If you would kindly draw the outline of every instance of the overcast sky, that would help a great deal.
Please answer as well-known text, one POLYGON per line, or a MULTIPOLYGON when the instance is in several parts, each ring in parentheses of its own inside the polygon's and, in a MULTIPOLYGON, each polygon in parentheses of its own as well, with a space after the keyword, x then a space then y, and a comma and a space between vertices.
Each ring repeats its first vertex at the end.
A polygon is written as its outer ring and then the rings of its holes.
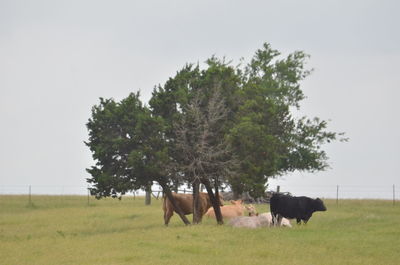
POLYGON ((257 49, 266 41, 285 55, 296 50, 301 50, 311 55, 306 66, 316 70, 301 84, 307 99, 302 102, 301 113, 310 117, 316 116, 329 121, 329 130, 345 132, 350 141, 346 143, 335 142, 323 147, 330 158, 331 169, 314 174, 296 173, 271 182, 271 187, 278 185, 295 193, 319 196, 335 196, 336 186, 350 187, 347 196, 370 196, 382 188, 389 196, 393 183, 400 189, 400 118, 399 90, 400 78, 400 5, 398 1, 377 0, 343 1, 214 1, 53 1, 34 1, 0 0, 0 188, 0 192, 13 192, 23 185, 32 185, 49 190, 53 187, 86 187, 86 168, 93 164, 90 152, 83 142, 87 139, 86 123, 91 114, 91 107, 99 102, 99 97, 121 99, 140 89, 143 101, 147 102, 155 85, 162 84, 187 62, 202 63, 212 55, 230 58, 236 65, 242 56, 247 62, 257 49), (366 187, 361 195, 356 186, 366 187))

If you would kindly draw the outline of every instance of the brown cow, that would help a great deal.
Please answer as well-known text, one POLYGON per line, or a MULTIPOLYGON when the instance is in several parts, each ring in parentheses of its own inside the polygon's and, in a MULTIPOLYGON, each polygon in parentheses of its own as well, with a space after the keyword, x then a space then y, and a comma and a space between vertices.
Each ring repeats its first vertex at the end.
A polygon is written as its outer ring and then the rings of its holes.
MULTIPOLYGON (((181 209, 185 215, 192 214, 193 212, 193 194, 179 194, 173 192, 172 194, 176 202, 181 209)), ((174 211, 176 212, 170 200, 166 196, 163 203, 164 217, 165 225, 168 225, 169 221, 172 216, 174 211)), ((208 193, 199 193, 200 207, 201 218, 212 205, 211 201, 209 197, 208 193)), ((220 205, 224 205, 222 199, 220 196, 220 205)))

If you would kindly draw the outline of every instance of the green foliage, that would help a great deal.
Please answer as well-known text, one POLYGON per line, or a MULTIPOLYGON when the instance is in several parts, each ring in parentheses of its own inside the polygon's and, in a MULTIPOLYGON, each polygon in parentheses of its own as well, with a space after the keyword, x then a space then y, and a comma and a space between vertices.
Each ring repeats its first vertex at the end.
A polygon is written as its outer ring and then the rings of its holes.
MULTIPOLYGON (((312 172, 328 168, 327 157, 321 146, 326 143, 336 139, 340 134, 326 131, 327 123, 316 118, 311 120, 306 118, 295 119, 292 115, 290 109, 300 107, 300 102, 305 97, 299 83, 312 72, 304 67, 308 56, 299 50, 282 59, 279 52, 271 48, 269 44, 264 44, 262 48, 256 51, 255 55, 247 65, 242 68, 212 57, 208 60, 206 69, 200 71, 199 67, 187 66, 180 71, 163 86, 153 93, 153 97, 150 102, 153 112, 167 118, 170 124, 170 128, 185 115, 186 106, 198 91, 203 94, 202 103, 205 107, 210 100, 211 89, 217 85, 221 86, 221 95, 229 111, 227 120, 219 124, 222 128, 219 138, 228 140, 227 144, 231 145, 234 153, 241 162, 236 173, 230 176, 227 183, 238 194, 248 190, 255 197, 262 196, 269 177, 276 177, 296 170, 312 172), (165 111, 160 112, 163 107, 165 111)), ((175 143, 176 136, 171 129, 171 143, 175 143)), ((174 148, 170 148, 171 156, 175 156, 174 148)), ((207 109, 203 108, 203 112, 207 113, 207 109)))
POLYGON ((150 183, 155 179, 162 177, 160 174, 163 161, 167 160, 165 143, 162 139, 163 127, 163 120, 158 117, 153 117, 148 109, 143 106, 139 98, 139 94, 131 94, 120 102, 116 102, 112 99, 103 100, 101 97, 99 105, 93 107, 92 112, 92 117, 87 124, 89 132, 89 140, 86 144, 92 152, 93 157, 96 161, 96 165, 86 170, 92 175, 86 180, 92 184, 91 193, 99 198, 109 196, 116 197, 121 195, 128 191, 146 187, 150 183))
POLYGON ((242 104, 236 113, 235 122, 228 133, 230 139, 236 149, 236 153, 242 162, 239 175, 231 178, 230 183, 233 189, 240 193, 248 190, 252 196, 259 197, 264 191, 268 178, 282 175, 296 170, 305 171, 313 171, 324 170, 328 166, 326 153, 320 149, 322 145, 336 139, 340 134, 325 131, 327 123, 316 118, 312 120, 306 118, 296 119, 291 115, 290 107, 300 108, 300 101, 304 99, 304 95, 300 87, 300 81, 309 75, 311 71, 305 69, 305 60, 308 56, 302 52, 295 52, 282 59, 276 58, 281 55, 278 51, 271 49, 270 45, 264 44, 263 48, 257 51, 250 63, 246 66, 242 76, 241 94, 242 104))
MULTIPOLYGON (((195 161, 198 157, 187 157, 188 152, 182 152, 177 126, 184 122, 188 127, 186 142, 192 148, 191 153, 195 153, 202 133, 207 132, 207 147, 212 150, 222 143, 229 147, 229 153, 239 161, 234 169, 230 169, 231 175, 218 184, 230 186, 237 195, 247 191, 256 198, 263 194, 269 178, 274 178, 297 170, 313 172, 329 168, 327 153, 322 149, 323 145, 335 140, 346 140, 341 133, 327 131, 327 122, 319 119, 306 117, 298 118, 293 117, 292 110, 298 108, 305 97, 299 83, 313 71, 306 68, 306 61, 309 56, 298 50, 285 57, 266 43, 257 52, 247 65, 233 66, 224 59, 219 59, 214 56, 207 60, 205 69, 200 69, 199 65, 187 64, 163 85, 155 86, 148 108, 142 106, 138 94, 132 94, 119 103, 111 99, 106 100, 102 99, 98 106, 93 107, 92 116, 88 124, 90 138, 87 144, 90 148, 97 165, 87 171, 94 177, 88 180, 95 188, 91 190, 100 196, 114 196, 127 190, 142 187, 151 181, 158 179, 165 183, 177 186, 193 181, 182 168, 189 163, 187 159, 195 161), (216 123, 218 127, 205 131, 198 127, 201 122, 196 121, 190 111, 194 101, 198 104, 198 117, 210 117, 209 105, 215 98, 214 88, 218 88, 220 100, 227 110, 226 117, 216 123)), ((215 162, 223 162, 227 156, 215 156, 215 162)), ((221 175, 221 171, 216 170, 206 175, 221 175)))
MULTIPOLYGON (((225 137, 225 133, 233 121, 235 111, 238 107, 239 103, 239 99, 236 93, 239 88, 240 80, 235 71, 235 68, 231 66, 223 60, 213 57, 207 60, 208 67, 204 70, 200 70, 199 66, 187 65, 177 73, 175 77, 169 79, 164 86, 159 86, 154 89, 152 97, 149 102, 153 115, 163 118, 166 125, 165 138, 168 146, 170 162, 175 165, 169 169, 168 175, 175 176, 172 180, 176 185, 184 183, 191 183, 193 180, 193 173, 188 173, 187 167, 193 162, 188 160, 198 161, 200 159, 204 160, 205 156, 209 156, 210 152, 206 152, 204 148, 198 148, 202 135, 207 134, 207 150, 218 149, 218 146, 225 137), (216 87, 219 93, 223 95, 221 98, 228 111, 225 118, 220 120, 213 125, 209 122, 210 112, 210 104, 214 99, 216 87), (180 126, 184 123, 187 128, 184 138, 184 140, 180 126), (193 149, 182 148, 182 142, 193 149), (193 104, 196 99, 196 113, 194 113, 193 104), (210 127, 205 130, 205 125, 219 128, 210 127)), ((215 161, 217 159, 227 160, 221 154, 218 159, 214 157, 212 162, 208 158, 208 162, 215 164, 222 161, 215 161)), ((203 174, 211 177, 216 175, 218 170, 214 167, 215 171, 211 173, 209 165, 207 174, 203 174)), ((197 168, 204 168, 204 163, 197 168)))

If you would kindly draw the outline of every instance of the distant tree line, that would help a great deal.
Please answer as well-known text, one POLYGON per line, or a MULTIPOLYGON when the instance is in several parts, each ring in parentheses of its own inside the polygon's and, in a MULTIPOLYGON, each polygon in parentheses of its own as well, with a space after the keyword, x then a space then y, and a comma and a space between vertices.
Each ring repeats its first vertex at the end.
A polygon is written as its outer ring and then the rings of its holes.
POLYGON ((334 140, 346 140, 341 133, 327 131, 327 122, 318 118, 294 117, 293 110, 300 108, 300 103, 305 97, 299 83, 312 72, 304 67, 308 56, 299 50, 285 57, 265 43, 247 64, 235 66, 225 60, 214 56, 207 60, 205 69, 201 69, 199 65, 187 64, 164 84, 155 87, 148 105, 143 104, 138 93, 132 93, 118 103, 113 99, 100 98, 100 103, 92 107, 92 114, 87 124, 89 139, 85 144, 90 148, 95 164, 87 170, 92 176, 86 180, 91 184, 90 192, 98 198, 107 197, 119 197, 127 192, 138 189, 150 190, 153 183, 157 182, 174 205, 185 224, 190 223, 182 213, 170 193, 182 184, 193 188, 194 208, 193 222, 198 223, 197 201, 200 184, 204 185, 213 203, 218 223, 223 223, 218 204, 219 188, 229 187, 237 198, 245 191, 255 198, 264 195, 269 178, 275 178, 294 171, 303 171, 312 172, 324 170, 328 167, 328 158, 321 146, 334 140))

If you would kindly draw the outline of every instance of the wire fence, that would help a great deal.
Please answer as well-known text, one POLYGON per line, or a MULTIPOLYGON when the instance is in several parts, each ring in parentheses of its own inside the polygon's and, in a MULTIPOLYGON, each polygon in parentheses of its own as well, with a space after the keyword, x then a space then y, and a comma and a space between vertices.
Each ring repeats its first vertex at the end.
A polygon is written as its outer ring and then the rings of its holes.
POLYGON ((86 195, 88 191, 88 186, 81 186, 59 185, 0 185, 0 195, 25 195, 29 194, 34 195, 86 195))
MULTIPOLYGON (((393 185, 317 185, 313 186, 305 185, 281 185, 271 188, 272 191, 289 192, 295 196, 303 196, 316 197, 339 200, 340 199, 378 199, 393 200, 394 203, 398 198, 397 189, 400 185, 391 184, 393 185)), ((84 195, 89 195, 89 186, 48 185, 0 185, 0 195, 84 195)), ((152 192, 153 197, 158 198, 160 197, 162 193, 161 188, 157 185, 153 185, 152 192)), ((136 196, 145 196, 145 190, 139 190, 125 194, 127 195, 136 196)), ((180 188, 179 193, 191 193, 191 190, 186 188, 180 188)))
POLYGON ((292 195, 297 196, 301 196, 303 195, 311 197, 317 197, 331 199, 336 199, 337 205, 340 199, 376 199, 391 200, 394 206, 397 199, 398 194, 396 194, 397 190, 395 189, 400 186, 394 184, 390 185, 331 185, 311 186, 289 185, 281 185, 277 187, 278 190, 291 192, 292 195))
POLYGON ((328 185, 312 186, 290 185, 280 185, 280 189, 283 191, 288 191, 297 196, 304 195, 312 197, 336 198, 351 199, 392 199, 396 194, 396 187, 400 187, 393 184, 391 185, 328 185))

